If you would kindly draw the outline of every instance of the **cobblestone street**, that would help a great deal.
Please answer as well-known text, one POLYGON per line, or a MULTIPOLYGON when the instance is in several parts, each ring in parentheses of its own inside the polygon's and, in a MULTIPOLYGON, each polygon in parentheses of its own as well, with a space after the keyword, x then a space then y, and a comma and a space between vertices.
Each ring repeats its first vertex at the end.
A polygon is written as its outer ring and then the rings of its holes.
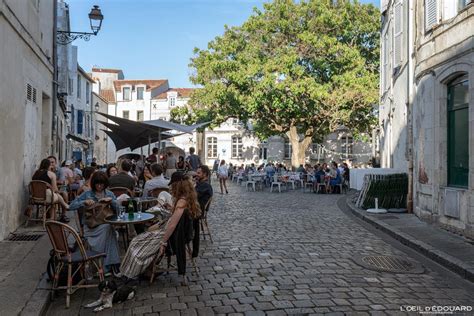
MULTIPOLYGON (((340 210, 337 204, 342 195, 317 195, 299 190, 281 193, 257 192, 247 192, 244 188, 231 183, 228 195, 221 195, 217 190, 209 216, 214 242, 204 241, 198 264, 201 273, 197 277, 188 264, 187 271, 190 281, 188 286, 181 286, 177 273, 159 277, 151 287, 145 280, 138 288, 137 298, 124 304, 117 304, 112 310, 104 311, 101 315, 135 315, 146 314, 175 315, 203 315, 239 313, 249 315, 319 314, 335 312, 339 314, 405 314, 400 311, 401 306, 473 305, 474 299, 467 287, 452 285, 449 273, 437 273, 425 265, 425 272, 421 274, 398 274, 368 270, 356 264, 352 259, 359 255, 394 255, 410 257, 371 232, 340 210)), ((93 314, 81 306, 98 298, 98 290, 90 289, 72 295, 70 314, 93 314)), ((48 315, 62 315, 66 313, 64 297, 62 293, 50 306, 48 315)))

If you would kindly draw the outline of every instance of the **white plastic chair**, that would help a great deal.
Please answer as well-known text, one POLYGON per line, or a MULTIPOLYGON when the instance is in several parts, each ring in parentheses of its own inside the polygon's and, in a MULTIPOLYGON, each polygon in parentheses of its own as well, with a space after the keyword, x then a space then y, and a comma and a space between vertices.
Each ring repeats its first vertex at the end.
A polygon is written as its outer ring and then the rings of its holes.
POLYGON ((270 192, 273 192, 273 188, 274 186, 278 186, 278 190, 280 194, 281 192, 281 187, 283 184, 282 182, 278 181, 278 175, 275 174, 273 177, 273 182, 271 184, 270 192))

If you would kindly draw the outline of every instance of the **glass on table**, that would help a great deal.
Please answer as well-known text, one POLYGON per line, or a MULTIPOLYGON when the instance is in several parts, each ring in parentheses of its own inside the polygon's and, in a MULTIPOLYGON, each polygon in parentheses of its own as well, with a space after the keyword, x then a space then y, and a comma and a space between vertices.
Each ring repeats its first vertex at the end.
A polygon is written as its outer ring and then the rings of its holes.
POLYGON ((137 204, 138 211, 137 209, 138 213, 137 215, 140 220, 142 217, 142 213, 143 203, 140 201, 139 200, 137 204))
POLYGON ((124 218, 125 212, 125 207, 123 205, 119 205, 119 211, 118 218, 116 219, 121 220, 124 218))

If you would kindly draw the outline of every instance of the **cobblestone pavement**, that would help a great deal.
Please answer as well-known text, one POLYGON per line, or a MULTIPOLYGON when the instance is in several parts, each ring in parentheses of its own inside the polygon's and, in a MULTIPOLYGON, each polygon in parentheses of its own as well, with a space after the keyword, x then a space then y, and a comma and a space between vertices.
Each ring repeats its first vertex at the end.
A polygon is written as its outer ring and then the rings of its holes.
MULTIPOLYGON (((400 306, 474 305, 474 296, 466 287, 453 285, 449 280, 449 274, 440 274, 429 269, 422 274, 397 274, 367 270, 354 263, 353 257, 357 255, 391 255, 408 256, 355 222, 338 208, 336 204, 341 195, 317 195, 300 191, 293 191, 281 193, 257 192, 246 192, 245 188, 232 184, 229 195, 216 194, 209 218, 215 243, 205 242, 198 263, 201 275, 197 276, 188 267, 189 286, 180 286, 180 280, 176 273, 159 277, 151 287, 146 281, 139 286, 136 299, 116 306, 112 309, 101 313, 108 315, 138 315, 142 314, 183 315, 244 314, 248 315, 321 314, 328 313, 369 315, 402 314, 400 306)), ((98 290, 90 289, 74 294, 69 314, 90 314, 80 306, 98 298, 98 290)), ((61 297, 53 302, 49 310, 48 315, 65 315, 65 300, 61 297)))

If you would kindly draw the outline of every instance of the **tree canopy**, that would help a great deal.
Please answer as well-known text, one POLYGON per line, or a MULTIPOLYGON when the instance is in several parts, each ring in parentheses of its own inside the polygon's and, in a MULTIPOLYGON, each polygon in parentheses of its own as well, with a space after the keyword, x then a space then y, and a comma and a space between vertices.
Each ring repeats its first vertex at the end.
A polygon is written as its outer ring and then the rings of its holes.
POLYGON ((271 3, 264 4, 263 10, 254 9, 254 13, 243 25, 236 27, 226 27, 223 35, 208 43, 207 49, 196 49, 190 65, 193 70, 191 81, 203 87, 193 93, 189 108, 176 110, 173 115, 193 121, 213 120, 217 125, 232 116, 244 122, 252 121, 254 131, 261 139, 277 134, 287 134, 292 144, 294 159, 301 160, 301 155, 313 140, 321 139, 340 125, 344 125, 354 131, 368 132, 375 119, 372 114, 374 106, 378 100, 379 40, 379 13, 376 7, 352 1, 312 0, 295 2, 291 0, 276 0, 271 3))

